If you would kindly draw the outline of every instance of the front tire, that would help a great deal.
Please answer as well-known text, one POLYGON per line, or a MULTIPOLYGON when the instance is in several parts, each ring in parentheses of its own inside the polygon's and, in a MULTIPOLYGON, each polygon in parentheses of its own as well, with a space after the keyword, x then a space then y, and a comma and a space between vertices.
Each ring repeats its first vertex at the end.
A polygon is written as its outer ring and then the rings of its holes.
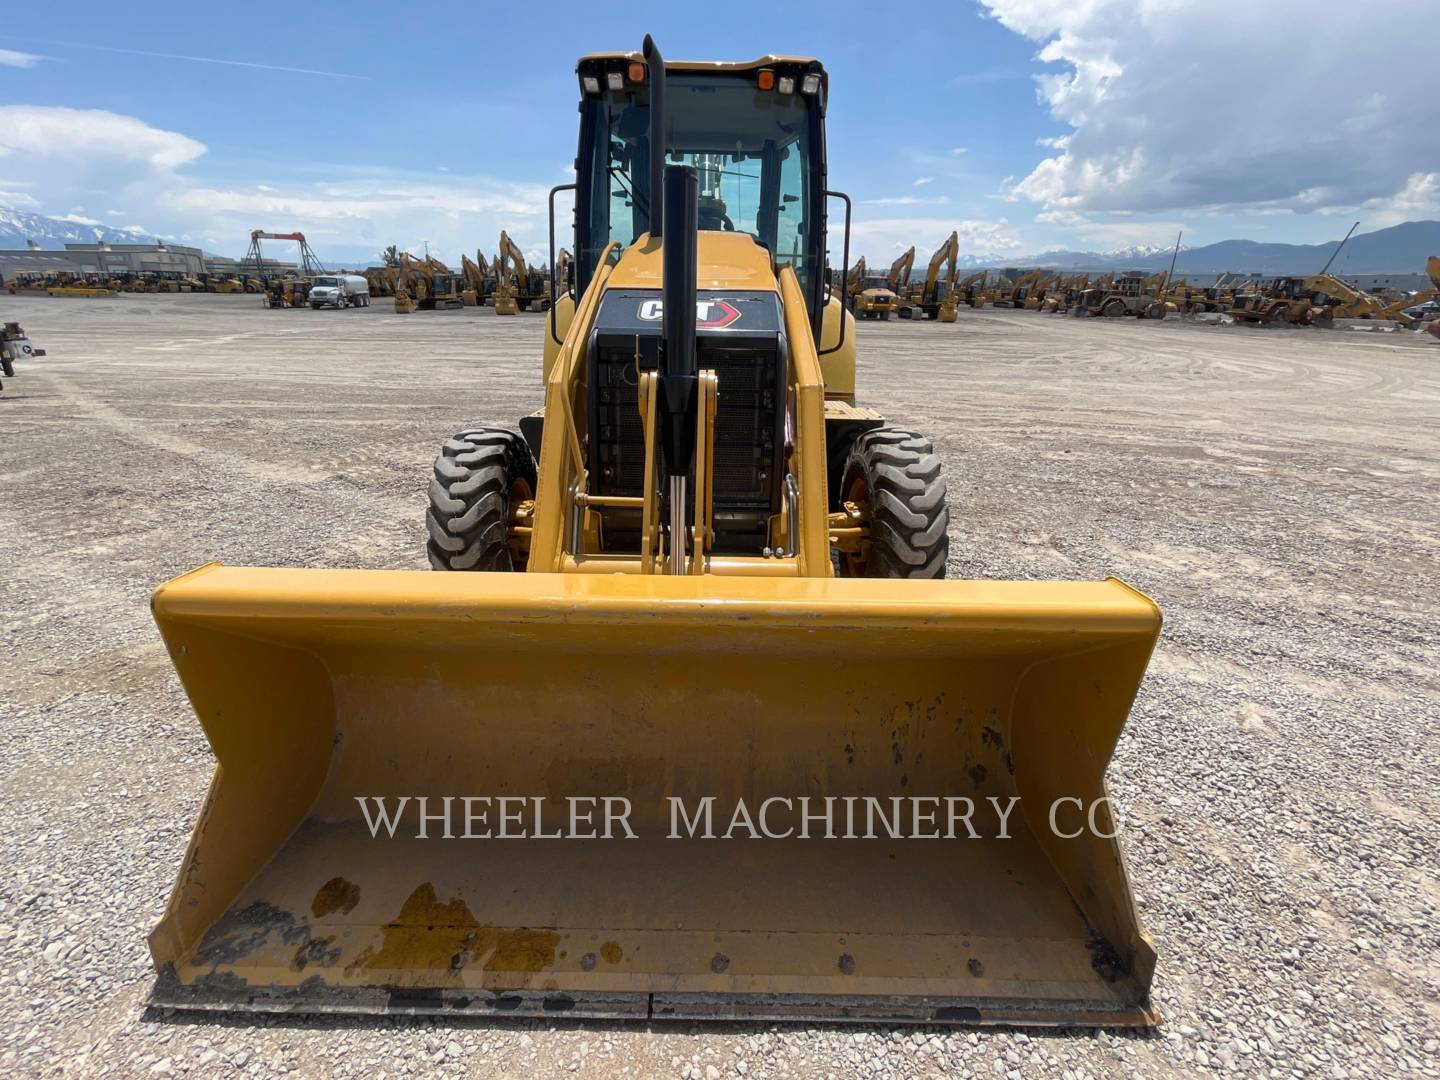
POLYGON ((512 549, 509 522, 513 504, 533 498, 536 487, 535 461, 522 435, 500 428, 478 427, 465 430, 445 442, 435 462, 426 520, 428 534, 427 553, 433 569, 455 571, 513 571, 525 569, 524 560, 512 549))
POLYGON ((929 439, 907 430, 891 427, 864 432, 855 440, 847 459, 841 487, 843 501, 855 503, 868 523, 868 540, 859 554, 840 553, 841 576, 884 578, 940 579, 945 575, 948 552, 948 521, 947 490, 939 459, 929 439))

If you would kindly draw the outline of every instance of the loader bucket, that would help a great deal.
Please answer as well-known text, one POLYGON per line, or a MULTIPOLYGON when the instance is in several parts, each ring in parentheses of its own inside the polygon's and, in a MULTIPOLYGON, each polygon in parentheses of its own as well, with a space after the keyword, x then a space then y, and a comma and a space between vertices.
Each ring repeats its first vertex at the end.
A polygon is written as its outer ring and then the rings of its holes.
POLYGON ((1157 607, 1121 582, 998 582, 246 569, 207 566, 158 589, 153 608, 165 642, 219 763, 165 915, 151 936, 158 1005, 226 1010, 412 1012, 1149 1026, 1159 1021, 1147 997, 1156 954, 1138 923, 1102 778, 1160 628, 1157 607))

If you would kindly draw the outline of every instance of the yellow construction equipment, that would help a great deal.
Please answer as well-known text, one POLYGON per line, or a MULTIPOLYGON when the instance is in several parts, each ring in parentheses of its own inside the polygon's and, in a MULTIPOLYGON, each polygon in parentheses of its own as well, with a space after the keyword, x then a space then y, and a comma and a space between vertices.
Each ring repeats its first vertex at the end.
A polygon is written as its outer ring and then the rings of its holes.
POLYGON ((835 295, 839 295, 841 291, 840 287, 842 280, 845 285, 845 301, 847 305, 853 312, 856 300, 863 290, 867 267, 865 259, 862 255, 850 269, 848 275, 843 275, 838 272, 832 272, 832 291, 835 295))
POLYGON ((1002 272, 987 289, 990 304, 997 308, 1022 306, 1023 299, 1031 287, 1046 275, 1045 271, 1036 269, 1021 273, 1013 270, 1002 272))
POLYGON ((1323 308, 1317 305, 1314 291, 1309 284, 1319 280, 1318 276, 1310 279, 1299 277, 1278 277, 1271 280, 1268 285, 1243 295, 1237 295, 1235 302, 1227 311, 1238 322, 1273 325, 1308 324, 1323 315, 1323 308))
POLYGON ((523 252, 503 229, 500 236, 499 256, 496 265, 497 285, 495 291, 496 313, 500 315, 517 315, 522 311, 530 310, 533 305, 536 310, 547 310, 550 302, 550 288, 545 271, 529 265, 523 252))
POLYGON ((1047 290, 1060 279, 1059 275, 1054 273, 1043 273, 1026 283, 1023 289, 1017 289, 1013 299, 1013 305, 1028 310, 1039 310, 1045 297, 1047 290))
POLYGON ((378 267, 371 266, 365 269, 362 274, 366 279, 372 297, 384 297, 393 295, 393 279, 392 268, 388 266, 378 267))
MULTIPOLYGON (((927 319, 941 319, 943 308, 948 317, 941 321, 954 322, 956 317, 953 302, 947 307, 944 302, 947 294, 953 293, 959 245, 957 232, 953 230, 949 237, 936 250, 929 261, 923 282, 916 288, 910 288, 908 296, 909 304, 900 310, 901 317, 908 318, 917 310, 927 319), (940 276, 942 268, 945 272, 943 283, 940 276)), ((913 247, 910 255, 913 262, 913 247)))
POLYGON ((1440 294, 1440 258, 1431 256, 1427 269, 1436 287, 1416 294, 1408 294, 1392 301, 1359 289, 1328 273, 1305 279, 1303 290, 1311 295, 1313 309, 1310 320, 1317 325, 1330 326, 1337 319, 1393 320, 1406 328, 1413 326, 1417 320, 1406 314, 1406 309, 1422 304, 1440 294))
POLYGON ((989 271, 980 270, 961 280, 957 285, 954 292, 958 302, 962 301, 972 308, 983 308, 989 301, 989 295, 986 291, 986 283, 989 271))
POLYGON ((1101 284, 1083 289, 1069 309, 1070 315, 1113 317, 1133 316, 1159 319, 1172 310, 1163 295, 1166 286, 1167 272, 1161 272, 1151 275, 1130 273, 1104 279, 1101 284))
POLYGON ((392 289, 395 299, 395 312, 408 313, 415 310, 432 310, 463 307, 464 303, 460 276, 451 271, 444 263, 428 255, 422 259, 403 251, 397 255, 400 264, 396 267, 392 289))
POLYGON ((470 427, 445 444, 436 462, 427 518, 431 564, 442 572, 203 567, 158 589, 152 610, 219 764, 163 919, 151 935, 158 1005, 236 1010, 470 1012, 498 1015, 1147 1026, 1159 1022, 1148 993, 1156 955, 1133 904, 1103 776, 1160 629, 1156 605, 1120 582, 946 581, 946 487, 931 442, 855 404, 855 323, 826 285, 825 69, 809 58, 666 64, 648 37, 643 52, 589 55, 578 63, 581 121, 573 310, 556 305, 543 408, 514 431, 470 427))
POLYGON ((895 298, 892 307, 904 318, 910 318, 911 278, 916 252, 913 245, 894 261, 887 275, 886 287, 895 298))
POLYGON ((1078 298, 1089 283, 1089 274, 1080 273, 1067 278, 1057 277, 1046 287, 1038 308, 1044 312, 1057 313, 1065 313, 1078 298))

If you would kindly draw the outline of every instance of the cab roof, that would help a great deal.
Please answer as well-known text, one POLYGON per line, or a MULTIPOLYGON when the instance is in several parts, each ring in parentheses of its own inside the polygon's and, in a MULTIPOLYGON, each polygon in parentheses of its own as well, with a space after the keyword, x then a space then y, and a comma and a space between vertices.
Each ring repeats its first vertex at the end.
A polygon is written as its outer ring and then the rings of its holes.
MULTIPOLYGON (((823 72, 823 65, 814 57, 768 54, 751 61, 725 61, 665 60, 666 70, 687 71, 706 71, 743 72, 777 65, 794 66, 803 66, 823 72)), ((617 61, 644 61, 643 55, 637 51, 623 52, 595 52, 581 57, 576 68, 588 64, 605 64, 617 61)))

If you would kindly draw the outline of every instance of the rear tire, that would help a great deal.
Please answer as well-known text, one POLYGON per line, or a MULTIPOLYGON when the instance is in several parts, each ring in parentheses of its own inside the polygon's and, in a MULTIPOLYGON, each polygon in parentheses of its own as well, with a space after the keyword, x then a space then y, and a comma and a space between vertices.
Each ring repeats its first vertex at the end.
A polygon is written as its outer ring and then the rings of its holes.
POLYGON ((445 443, 434 465, 426 517, 428 535, 427 550, 432 569, 456 571, 523 571, 524 561, 516 559, 509 545, 509 520, 512 503, 533 498, 536 485, 535 461, 522 435, 501 428, 477 427, 464 430, 445 443))
POLYGON ((904 429, 889 427, 865 432, 856 438, 845 466, 841 488, 842 500, 869 504, 869 550, 860 555, 840 554, 840 575, 857 577, 939 579, 944 577, 948 552, 948 513, 946 485, 939 460, 929 439, 904 429))

